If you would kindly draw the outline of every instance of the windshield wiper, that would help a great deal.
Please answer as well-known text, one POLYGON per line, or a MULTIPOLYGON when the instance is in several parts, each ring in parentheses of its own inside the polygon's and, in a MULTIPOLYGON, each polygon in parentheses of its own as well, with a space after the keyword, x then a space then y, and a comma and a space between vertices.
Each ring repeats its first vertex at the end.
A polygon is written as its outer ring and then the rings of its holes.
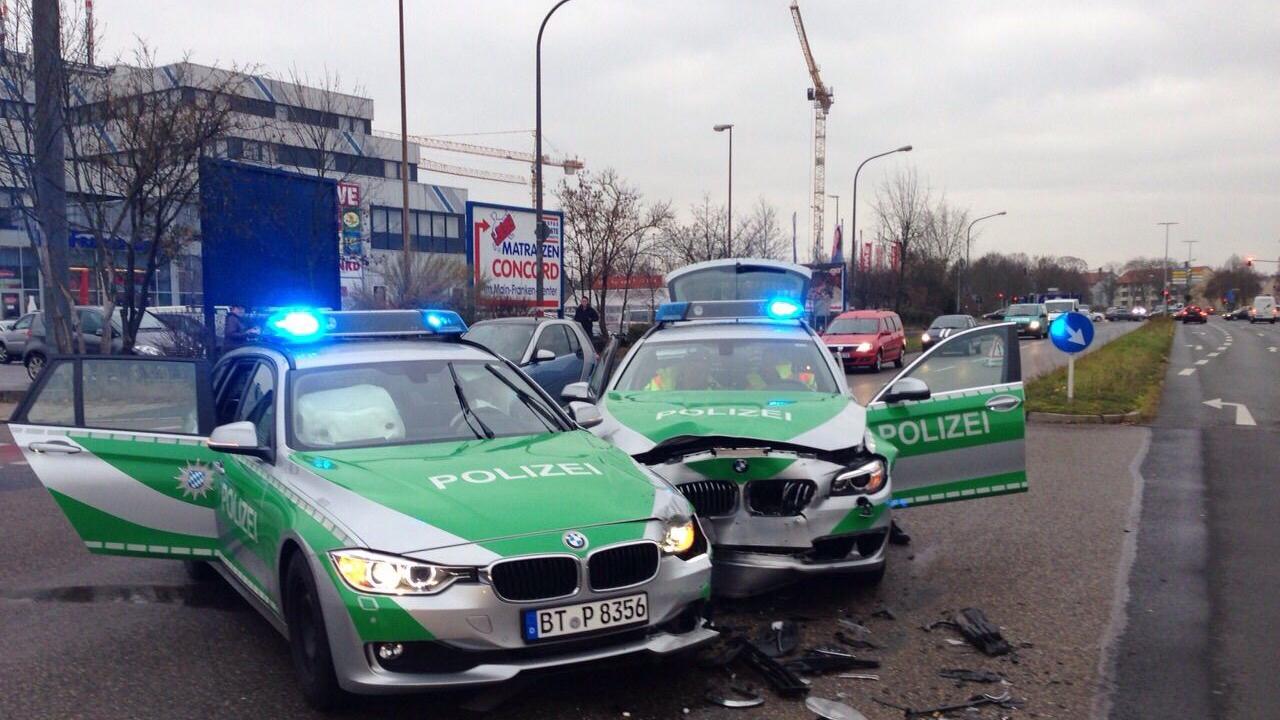
POLYGON ((468 401, 463 390, 459 379, 451 363, 447 363, 454 386, 455 393, 468 424, 478 439, 482 437, 490 439, 494 438, 495 434, 474 411, 468 401), (476 424, 483 431, 483 435, 476 428, 476 424), (471 424, 474 418, 475 424, 471 424))
POLYGON ((551 411, 539 402, 531 395, 500 374, 490 365, 486 364, 485 369, 503 383, 519 397, 523 403, 543 419, 544 423, 548 423, 548 429, 566 429, 563 424, 556 419, 551 411))

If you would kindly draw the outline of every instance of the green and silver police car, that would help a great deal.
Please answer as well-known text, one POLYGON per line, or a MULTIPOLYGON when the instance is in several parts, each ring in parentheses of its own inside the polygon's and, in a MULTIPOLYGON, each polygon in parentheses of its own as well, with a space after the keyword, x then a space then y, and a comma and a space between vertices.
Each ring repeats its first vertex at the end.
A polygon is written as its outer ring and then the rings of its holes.
MULTIPOLYGON (((982 326, 951 334, 902 370, 864 408, 853 399, 840 363, 801 317, 810 279, 808 268, 766 260, 729 260, 704 263, 671 273, 666 279, 672 303, 660 307, 656 323, 612 370, 604 369, 588 384, 568 385, 562 397, 571 403, 594 403, 605 420, 592 431, 623 449, 678 488, 692 501, 713 545, 713 592, 727 596, 753 595, 814 573, 858 573, 877 581, 884 573, 891 509, 1026 491, 1023 394, 1016 324, 982 326), (957 342, 972 352, 950 352, 957 342)), ((615 356, 607 353, 602 368, 613 368, 615 356)))
POLYGON ((457 314, 433 311, 325 312, 291 309, 265 320, 264 341, 229 352, 210 368, 200 360, 122 356, 79 356, 52 360, 9 424, 16 442, 90 552, 200 562, 217 570, 288 639, 302 691, 313 706, 330 706, 346 693, 381 693, 501 682, 524 672, 638 653, 671 654, 715 637, 703 616, 710 589, 710 550, 689 502, 666 482, 581 426, 509 362, 458 337, 465 328, 457 314))

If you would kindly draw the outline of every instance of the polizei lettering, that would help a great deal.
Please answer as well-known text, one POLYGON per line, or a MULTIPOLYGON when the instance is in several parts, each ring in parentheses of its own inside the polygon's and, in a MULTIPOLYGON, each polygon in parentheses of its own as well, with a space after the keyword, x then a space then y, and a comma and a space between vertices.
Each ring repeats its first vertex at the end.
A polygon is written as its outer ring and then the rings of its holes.
POLYGON ((521 480, 548 477, 585 476, 602 476, 602 472, 591 463, 556 463, 519 465, 515 469, 501 468, 471 470, 456 474, 446 474, 430 476, 427 480, 440 490, 446 490, 450 484, 459 482, 482 485, 499 480, 521 480))
POLYGON ((788 422, 792 420, 792 412, 767 408, 715 407, 706 408, 684 408, 659 411, 655 416, 655 420, 662 420, 671 416, 692 417, 727 417, 750 418, 762 418, 780 420, 788 422))
POLYGON ((228 483, 223 482, 221 488, 221 509, 228 519, 252 540, 257 541, 257 510, 240 498, 233 487, 228 483))
POLYGON ((897 444, 909 446, 919 443, 929 443, 947 440, 988 434, 990 430, 989 419, 984 411, 970 411, 965 413, 942 415, 937 417, 916 419, 882 425, 878 429, 880 436, 897 444))

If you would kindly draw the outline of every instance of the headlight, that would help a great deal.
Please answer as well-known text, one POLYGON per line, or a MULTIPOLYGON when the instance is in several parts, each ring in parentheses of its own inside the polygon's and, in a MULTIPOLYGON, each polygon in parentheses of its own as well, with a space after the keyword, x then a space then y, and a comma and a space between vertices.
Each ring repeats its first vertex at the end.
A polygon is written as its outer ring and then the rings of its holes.
POLYGON ((679 555, 686 553, 694 547, 697 539, 697 531, 695 522, 691 519, 678 518, 670 521, 659 547, 664 554, 679 555))
POLYGON ((870 342, 862 342, 856 347, 856 351, 863 353, 871 351, 872 345, 870 342))
POLYGON ((930 342, 930 337, 929 333, 925 332, 927 333, 923 333, 921 337, 921 341, 925 343, 930 342))
POLYGON ((1029 323, 1029 328, 1034 329, 1038 328, 1040 325, 1039 321, 1035 320, 1034 320, 1029 323))
POLYGON ((860 494, 874 494, 884 488, 887 482, 887 475, 884 464, 881 460, 876 459, 857 467, 848 469, 837 474, 832 482, 830 495, 835 496, 840 496, 860 494))
POLYGON ((145 344, 143 345, 136 345, 132 348, 135 354, 149 356, 160 356, 164 354, 160 349, 154 346, 145 344))
POLYGON ((412 594, 421 595, 438 593, 459 579, 475 579, 476 571, 472 568, 439 566, 390 555, 386 555, 366 550, 336 550, 329 553, 334 566, 347 585, 358 592, 381 594, 412 594))

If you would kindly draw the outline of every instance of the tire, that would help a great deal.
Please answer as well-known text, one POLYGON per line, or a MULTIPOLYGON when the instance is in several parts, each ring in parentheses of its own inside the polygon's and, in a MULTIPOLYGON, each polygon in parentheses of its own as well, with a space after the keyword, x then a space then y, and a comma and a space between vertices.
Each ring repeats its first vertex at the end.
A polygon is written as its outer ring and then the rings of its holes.
POLYGON ((0 364, 9 364, 12 359, 9 354, 7 350, 7 346, 0 342, 0 364))
POLYGON ((905 348, 900 350, 900 351, 897 357, 894 361, 895 368, 900 369, 904 367, 905 363, 905 348))
POLYGON ((871 371, 874 373, 880 373, 883 368, 883 352, 878 349, 874 364, 871 367, 871 371))
POLYGON ((34 381, 38 378, 46 363, 46 359, 43 353, 29 353, 24 359, 24 363, 29 379, 34 381))
POLYGON ((323 615, 315 582, 304 558, 299 552, 290 559, 285 576, 285 617, 289 632, 290 652, 299 686, 308 705, 317 710, 324 711, 339 707, 347 697, 337 680, 323 615))

